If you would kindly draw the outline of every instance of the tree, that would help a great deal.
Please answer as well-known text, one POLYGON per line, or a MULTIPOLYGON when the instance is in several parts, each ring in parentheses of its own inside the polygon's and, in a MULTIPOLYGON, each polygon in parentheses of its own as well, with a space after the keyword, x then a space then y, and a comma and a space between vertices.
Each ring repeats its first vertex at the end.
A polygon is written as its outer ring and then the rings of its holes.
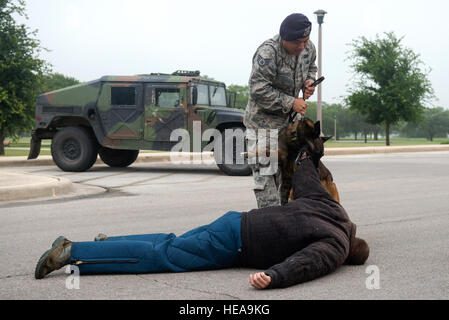
POLYGON ((403 127, 401 131, 408 136, 415 137, 421 137, 425 136, 429 141, 433 141, 434 137, 446 137, 449 132, 449 110, 445 110, 442 106, 437 108, 426 108, 424 114, 422 121, 418 123, 409 123, 403 127))
POLYGON ((50 73, 42 76, 40 80, 41 83, 40 88, 40 93, 44 93, 71 86, 76 85, 80 83, 81 82, 76 79, 59 73, 50 73))
POLYGON ((375 124, 384 124, 386 133, 386 145, 390 146, 390 126, 397 124, 400 120, 409 121, 418 121, 424 110, 424 102, 432 96, 433 91, 427 73, 421 70, 422 63, 419 59, 419 55, 402 45, 402 38, 398 39, 393 33, 385 33, 385 39, 377 36, 375 40, 371 41, 364 37, 353 41, 350 59, 354 60, 352 67, 355 76, 354 85, 346 100, 351 109, 362 114, 368 123, 375 124))
POLYGON ((209 75, 200 75, 200 79, 207 80, 215 81, 216 80, 212 77, 207 76, 209 75))
POLYGON ((340 137, 346 135, 347 132, 345 126, 341 125, 345 120, 347 116, 347 112, 344 107, 340 104, 328 104, 323 102, 322 116, 323 122, 323 132, 325 136, 332 136, 333 138, 338 140, 340 137))
POLYGON ((235 108, 242 109, 246 109, 248 103, 249 97, 249 90, 248 86, 230 85, 227 88, 229 93, 236 93, 237 95, 236 94, 235 108))
POLYGON ((27 27, 23 24, 19 24, 15 21, 13 16, 17 14, 26 18, 25 9, 25 4, 23 0, 0 0, 0 155, 4 155, 4 149, 3 142, 6 135, 12 136, 17 135, 22 131, 31 128, 34 118, 34 107, 36 94, 39 90, 40 83, 39 79, 46 70, 48 66, 45 62, 37 57, 42 49, 40 46, 40 41, 34 38, 38 31, 29 31, 27 27))

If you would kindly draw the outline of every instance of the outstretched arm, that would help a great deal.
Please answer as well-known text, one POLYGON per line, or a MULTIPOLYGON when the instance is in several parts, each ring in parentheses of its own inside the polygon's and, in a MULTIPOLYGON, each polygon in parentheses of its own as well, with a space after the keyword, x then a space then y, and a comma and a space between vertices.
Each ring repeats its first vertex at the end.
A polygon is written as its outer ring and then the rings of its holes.
POLYGON ((339 266, 343 264, 347 256, 349 249, 349 243, 347 248, 334 239, 330 238, 317 242, 313 243, 307 247, 291 256, 281 263, 273 266, 264 272, 270 279, 270 284, 265 288, 284 288, 315 279, 335 271, 339 266))
POLYGON ((271 281, 271 277, 262 272, 259 273, 251 274, 249 279, 249 283, 255 288, 261 290, 265 289, 270 285, 271 281))

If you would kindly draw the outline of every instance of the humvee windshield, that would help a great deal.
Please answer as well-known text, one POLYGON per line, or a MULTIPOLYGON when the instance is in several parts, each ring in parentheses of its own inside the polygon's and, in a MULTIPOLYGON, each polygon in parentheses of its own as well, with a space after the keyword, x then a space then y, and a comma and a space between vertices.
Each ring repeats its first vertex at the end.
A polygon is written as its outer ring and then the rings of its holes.
POLYGON ((218 106, 226 106, 226 95, 224 87, 215 86, 210 86, 211 100, 211 105, 218 106))
POLYGON ((197 104, 200 105, 221 106, 226 107, 227 106, 226 99, 226 92, 224 86, 218 86, 202 84, 196 85, 198 93, 197 104))

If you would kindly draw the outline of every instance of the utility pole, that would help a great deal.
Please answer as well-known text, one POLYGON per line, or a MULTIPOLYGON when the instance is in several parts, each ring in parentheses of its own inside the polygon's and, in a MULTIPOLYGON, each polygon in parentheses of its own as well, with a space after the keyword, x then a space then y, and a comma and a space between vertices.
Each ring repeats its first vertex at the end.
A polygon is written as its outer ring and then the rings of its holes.
MULTIPOLYGON (((319 25, 319 29, 318 50, 318 78, 322 77, 322 24, 324 20, 324 17, 327 12, 323 10, 318 10, 313 13, 317 15, 317 20, 319 25)), ((317 113, 317 121, 320 121, 321 131, 321 136, 323 136, 322 127, 323 123, 322 122, 322 88, 320 83, 318 86, 318 92, 317 113)))

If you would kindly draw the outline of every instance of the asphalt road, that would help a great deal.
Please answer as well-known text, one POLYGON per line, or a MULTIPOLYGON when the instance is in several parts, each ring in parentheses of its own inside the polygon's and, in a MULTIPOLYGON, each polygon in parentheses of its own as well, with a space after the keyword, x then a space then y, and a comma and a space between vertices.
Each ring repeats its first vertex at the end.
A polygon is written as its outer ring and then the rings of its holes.
POLYGON ((248 285, 248 276, 255 270, 241 269, 172 274, 80 276, 78 289, 67 289, 68 274, 62 269, 39 281, 34 279, 34 268, 38 259, 57 236, 64 235, 73 241, 91 240, 100 232, 110 235, 118 235, 169 232, 180 234, 190 229, 210 222, 230 210, 246 211, 256 206, 251 177, 229 177, 221 174, 213 164, 205 165, 136 164, 129 168, 118 170, 98 165, 88 172, 76 174, 64 173, 53 167, 0 168, 0 174, 3 169, 65 177, 95 191, 102 190, 106 192, 66 199, 0 204, 0 299, 274 299, 449 299, 449 152, 430 152, 424 153, 341 156, 325 157, 324 162, 332 172, 340 192, 342 202, 352 219, 358 226, 358 235, 367 240, 371 248, 371 254, 365 266, 343 266, 334 273, 314 281, 282 290, 257 291, 248 285))

